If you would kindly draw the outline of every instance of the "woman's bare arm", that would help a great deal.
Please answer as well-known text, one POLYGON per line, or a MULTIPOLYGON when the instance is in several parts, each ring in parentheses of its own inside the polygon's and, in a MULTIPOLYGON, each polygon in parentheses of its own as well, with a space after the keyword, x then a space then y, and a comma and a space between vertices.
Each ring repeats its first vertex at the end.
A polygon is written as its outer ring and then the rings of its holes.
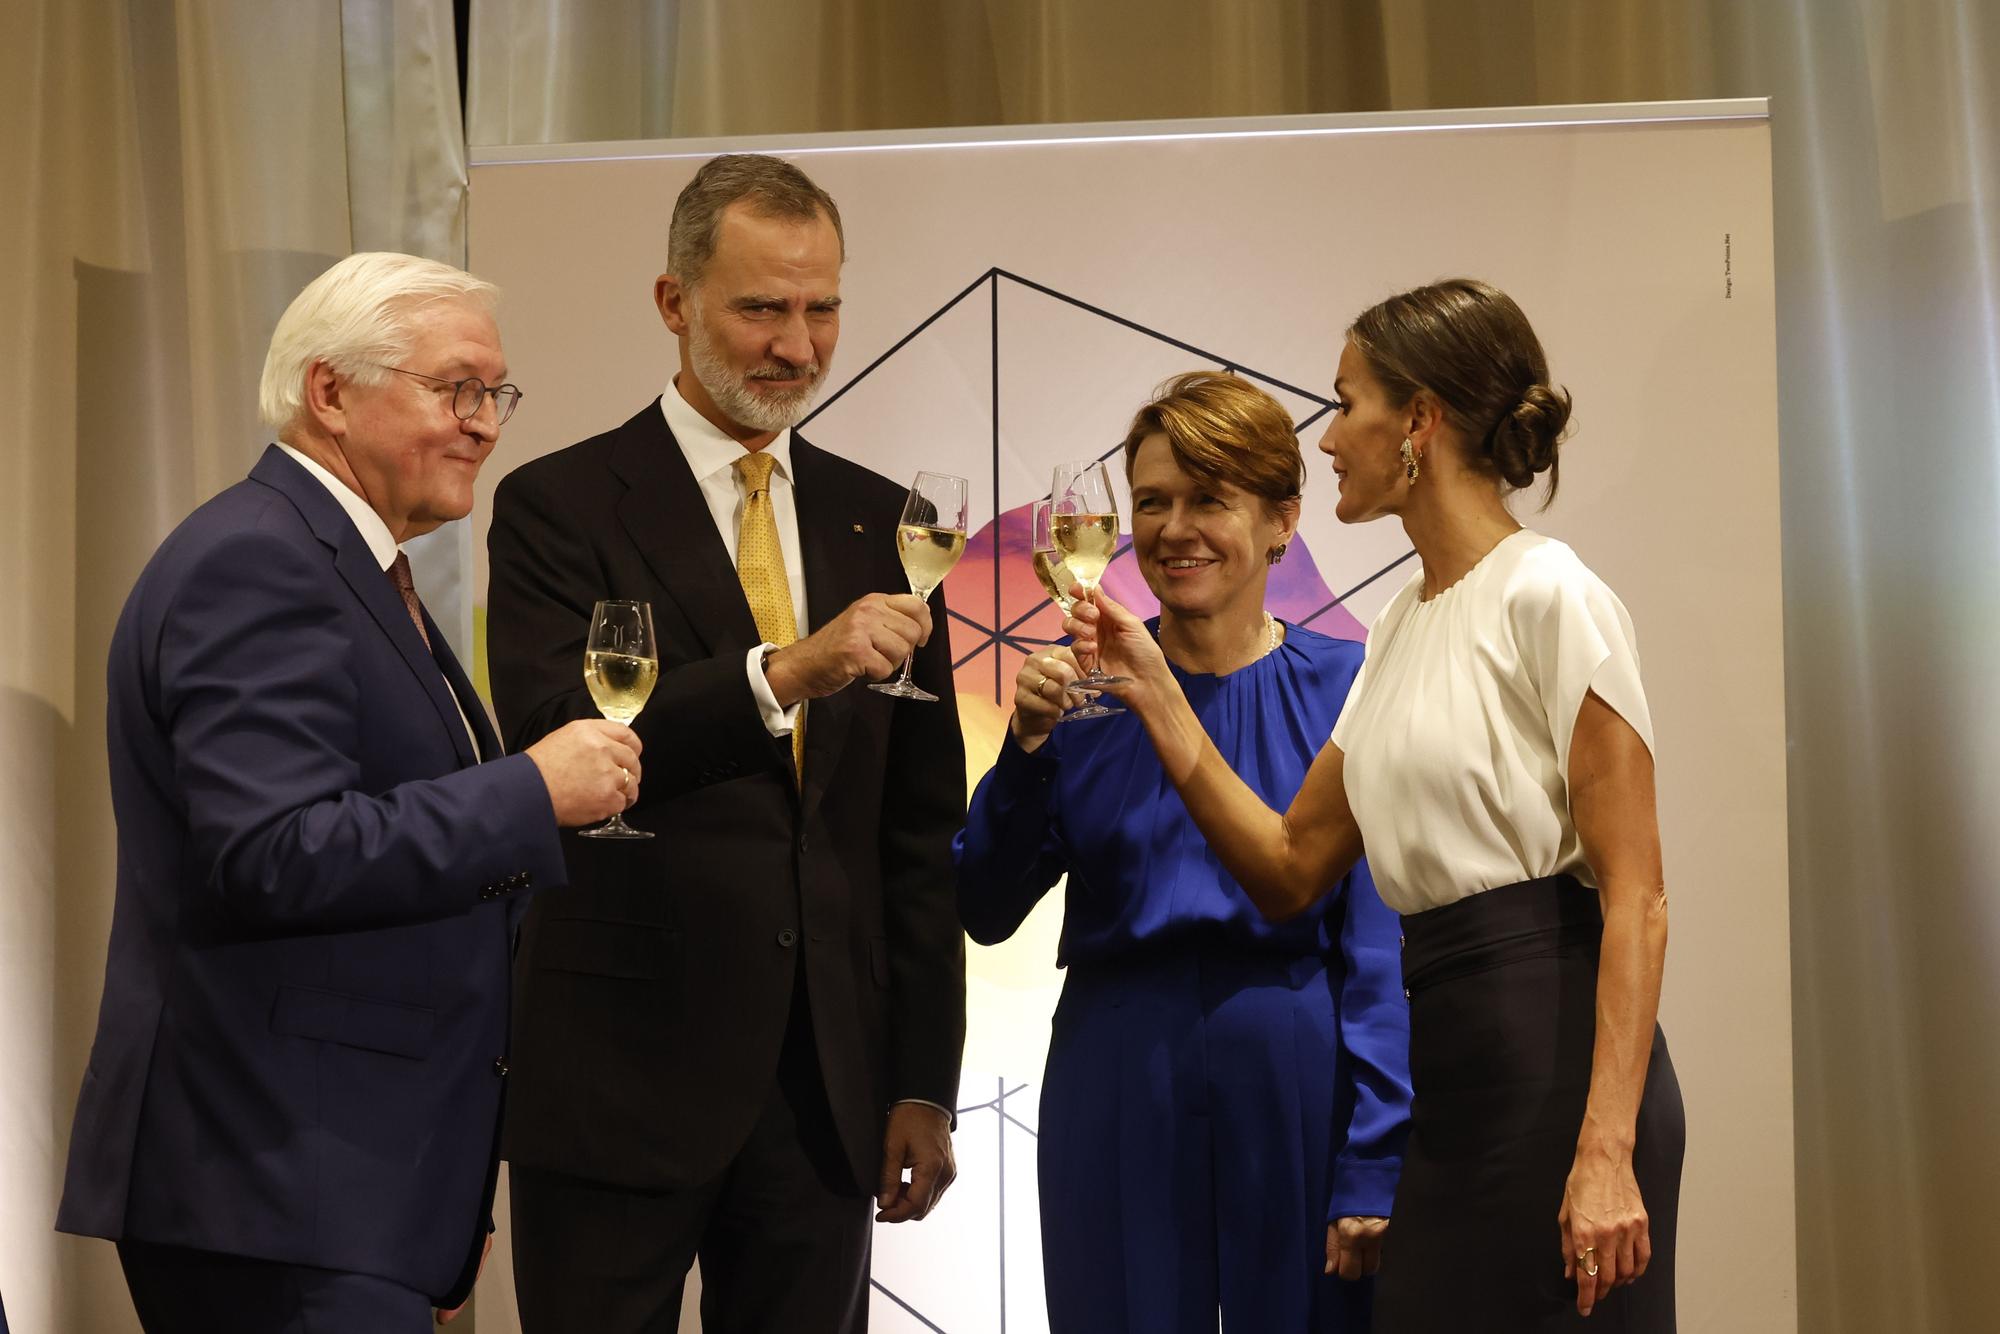
POLYGON ((1651 1256, 1649 1223, 1632 1169, 1636 1124, 1645 1085, 1662 983, 1668 926, 1651 753, 1632 726, 1595 693, 1587 694, 1579 712, 1570 755, 1569 782, 1571 812, 1583 852, 1598 881, 1604 920, 1596 998, 1596 1032, 1588 1100, 1560 1220, 1565 1234, 1565 1260, 1578 1280, 1578 1309, 1585 1314, 1604 1293, 1643 1274, 1651 1256))

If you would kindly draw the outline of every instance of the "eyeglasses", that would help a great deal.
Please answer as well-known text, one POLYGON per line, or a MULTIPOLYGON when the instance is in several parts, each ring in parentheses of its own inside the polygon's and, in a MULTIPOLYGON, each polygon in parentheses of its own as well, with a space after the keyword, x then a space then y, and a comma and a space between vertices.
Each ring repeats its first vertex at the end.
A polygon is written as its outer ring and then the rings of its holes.
POLYGON ((429 375, 379 363, 365 363, 383 369, 429 381, 441 386, 450 386, 453 391, 452 410, 459 419, 469 421, 479 413, 486 398, 491 396, 497 415, 496 425, 503 424, 511 417, 523 393, 512 383, 489 387, 477 376, 456 380, 429 375))

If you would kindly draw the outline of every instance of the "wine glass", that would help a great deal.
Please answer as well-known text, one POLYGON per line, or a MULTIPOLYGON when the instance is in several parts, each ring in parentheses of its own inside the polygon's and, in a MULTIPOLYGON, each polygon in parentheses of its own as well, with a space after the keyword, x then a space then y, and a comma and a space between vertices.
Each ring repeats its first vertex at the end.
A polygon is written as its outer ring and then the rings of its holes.
MULTIPOLYGON (((608 719, 628 725, 640 714, 655 685, 659 670, 658 647, 649 603, 606 599, 595 604, 586 646, 584 674, 587 687, 601 714, 608 719)), ((582 837, 626 839, 651 839, 655 834, 628 826, 619 812, 602 825, 579 831, 582 837)))
MULTIPOLYGON (((1053 499, 1046 496, 1033 502, 1031 517, 1031 546, 1034 569, 1038 579, 1050 597, 1066 616, 1074 603, 1069 591, 1078 579, 1069 569, 1060 550, 1056 546, 1052 530, 1053 499)), ((1122 707, 1106 705, 1094 694, 1080 707, 1059 717, 1058 721, 1065 721, 1073 717, 1097 717, 1125 711, 1122 707)))
MULTIPOLYGON (((1056 550, 1062 554, 1065 565, 1085 591, 1085 599, 1092 597, 1107 566, 1116 554, 1120 528, 1115 496, 1103 461, 1077 461, 1056 466, 1051 492, 1051 532, 1056 550)), ((1093 656, 1088 672, 1067 687, 1070 692, 1093 697, 1107 686, 1126 683, 1128 679, 1103 674, 1093 656)), ((1094 701, 1088 708, 1076 710, 1064 717, 1091 717, 1121 711, 1094 701)))
MULTIPOLYGON (((967 480, 951 475, 920 471, 912 484, 897 531, 897 548, 912 594, 926 601, 961 557, 966 543, 967 480)), ((911 679, 914 651, 907 655, 900 675, 895 681, 871 683, 869 688, 902 699, 935 702, 939 697, 915 685, 911 679)))
POLYGON ((1034 569, 1039 582, 1061 611, 1067 616, 1074 602, 1068 590, 1076 581, 1056 547, 1051 528, 1053 502, 1049 496, 1033 501, 1031 524, 1031 541, 1034 569))

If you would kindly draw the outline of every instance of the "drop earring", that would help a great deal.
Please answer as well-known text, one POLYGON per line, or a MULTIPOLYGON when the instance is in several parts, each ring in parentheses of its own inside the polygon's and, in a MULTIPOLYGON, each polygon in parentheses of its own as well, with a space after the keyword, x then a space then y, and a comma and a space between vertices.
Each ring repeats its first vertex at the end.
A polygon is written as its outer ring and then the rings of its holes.
POLYGON ((1420 473, 1420 458, 1414 448, 1412 440, 1406 437, 1401 446, 1400 453, 1408 481, 1413 484, 1418 480, 1420 473))

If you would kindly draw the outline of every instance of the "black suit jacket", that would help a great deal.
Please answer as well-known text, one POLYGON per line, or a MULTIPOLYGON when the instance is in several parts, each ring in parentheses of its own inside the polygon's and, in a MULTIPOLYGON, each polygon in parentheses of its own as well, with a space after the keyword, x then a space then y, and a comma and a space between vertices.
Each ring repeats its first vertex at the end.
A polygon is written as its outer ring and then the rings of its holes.
MULTIPOLYGON (((715 1176, 745 1141, 770 1092, 796 977, 805 985, 830 1106, 859 1187, 875 1186, 887 1104, 908 1097, 954 1106, 964 1032, 963 941, 953 902, 950 838, 963 821, 965 772, 941 593, 933 601, 934 631, 914 670, 939 703, 903 703, 857 684, 807 706, 804 790, 796 785, 789 741, 767 733, 746 677, 745 656, 761 638, 707 504, 655 401, 619 428, 523 466, 500 483, 490 536, 489 657, 495 702, 506 735, 520 748, 571 719, 597 716, 581 677, 586 630, 594 601, 610 597, 650 601, 661 648, 661 677, 635 727, 644 741, 642 798, 626 819, 658 836, 645 843, 564 838, 572 886, 531 909, 517 957, 518 1005, 506 1151, 511 1162, 651 1190, 693 1185, 715 1176)), ((907 591, 893 541, 906 489, 795 437, 791 462, 810 623, 816 630, 869 591, 907 591)))

